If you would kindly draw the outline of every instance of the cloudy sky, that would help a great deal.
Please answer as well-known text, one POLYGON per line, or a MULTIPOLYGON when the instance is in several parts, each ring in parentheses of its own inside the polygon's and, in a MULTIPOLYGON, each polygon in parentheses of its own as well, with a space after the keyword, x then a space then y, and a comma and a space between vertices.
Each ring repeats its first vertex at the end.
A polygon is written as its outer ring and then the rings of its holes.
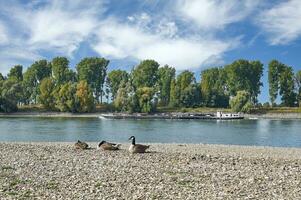
POLYGON ((73 68, 81 58, 89 56, 102 56, 111 60, 109 69, 121 68, 128 70, 142 59, 154 59, 162 65, 168 64, 180 71, 187 69, 194 71, 198 77, 201 70, 213 66, 219 66, 229 63, 237 59, 261 60, 265 65, 265 73, 263 80, 265 85, 260 96, 262 102, 268 100, 267 91, 267 64, 270 60, 275 58, 289 65, 293 66, 295 70, 301 70, 301 0, 175 0, 55 0, 8 0, 0 0, 0 72, 6 74, 9 68, 16 64, 21 64, 26 68, 35 60, 44 58, 50 59, 56 56, 67 56, 71 62, 73 68))

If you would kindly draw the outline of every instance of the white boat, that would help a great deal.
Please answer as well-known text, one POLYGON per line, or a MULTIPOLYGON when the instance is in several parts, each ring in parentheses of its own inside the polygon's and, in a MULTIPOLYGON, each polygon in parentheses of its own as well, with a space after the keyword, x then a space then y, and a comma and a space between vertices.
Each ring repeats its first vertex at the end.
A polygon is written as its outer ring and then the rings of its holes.
POLYGON ((217 111, 216 116, 217 119, 243 119, 244 117, 239 113, 224 113, 220 111, 217 111))

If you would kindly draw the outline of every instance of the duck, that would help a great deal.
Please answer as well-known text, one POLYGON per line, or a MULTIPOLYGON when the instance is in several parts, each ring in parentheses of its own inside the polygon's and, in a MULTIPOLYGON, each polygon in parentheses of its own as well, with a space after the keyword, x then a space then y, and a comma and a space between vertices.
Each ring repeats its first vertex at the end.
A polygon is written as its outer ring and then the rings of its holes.
POLYGON ((129 152, 132 153, 145 153, 145 151, 151 146, 147 145, 137 144, 135 142, 135 138, 136 137, 132 136, 128 139, 132 141, 132 142, 129 148, 129 152))
POLYGON ((98 145, 98 149, 99 148, 103 150, 119 150, 119 146, 120 148, 121 144, 110 143, 105 141, 101 141, 98 145))
POLYGON ((88 149, 88 144, 79 140, 74 144, 76 145, 74 145, 76 149, 80 149, 85 150, 83 149, 88 149))

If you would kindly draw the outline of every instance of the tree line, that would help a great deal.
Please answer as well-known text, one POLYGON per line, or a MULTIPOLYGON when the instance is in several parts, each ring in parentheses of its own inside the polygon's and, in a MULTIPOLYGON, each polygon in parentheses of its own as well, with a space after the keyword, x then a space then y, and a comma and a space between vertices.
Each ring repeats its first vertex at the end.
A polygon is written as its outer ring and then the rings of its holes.
MULTIPOLYGON (((66 57, 55 57, 51 61, 41 60, 34 62, 24 73, 21 65, 13 66, 5 78, 0 72, 0 112, 12 112, 17 110, 19 105, 40 104, 49 111, 76 112, 94 112, 96 104, 102 104, 104 98, 112 105, 116 111, 129 112, 154 112, 158 106, 177 108, 188 107, 201 107, 199 106, 226 108, 230 107, 235 111, 247 112, 258 105, 258 97, 262 84, 261 79, 264 69, 263 64, 259 61, 237 60, 230 64, 220 67, 216 67, 203 70, 200 75, 200 82, 197 82, 193 72, 186 70, 176 75, 176 69, 168 65, 160 66, 155 60, 143 60, 129 72, 121 69, 108 71, 109 60, 98 57, 90 57, 82 59, 76 66, 75 71, 70 68, 69 61, 66 57)), ((301 99, 301 71, 294 74, 293 68, 272 59, 268 67, 270 101, 273 107, 279 94, 281 98, 281 106, 297 106, 301 99)))

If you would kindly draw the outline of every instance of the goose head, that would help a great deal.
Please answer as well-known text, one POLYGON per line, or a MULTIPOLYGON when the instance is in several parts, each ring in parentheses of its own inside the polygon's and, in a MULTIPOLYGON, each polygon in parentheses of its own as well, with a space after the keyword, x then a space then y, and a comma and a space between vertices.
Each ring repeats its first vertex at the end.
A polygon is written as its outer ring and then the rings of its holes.
POLYGON ((135 138, 136 137, 132 136, 128 139, 131 140, 132 140, 132 145, 135 145, 135 138))

